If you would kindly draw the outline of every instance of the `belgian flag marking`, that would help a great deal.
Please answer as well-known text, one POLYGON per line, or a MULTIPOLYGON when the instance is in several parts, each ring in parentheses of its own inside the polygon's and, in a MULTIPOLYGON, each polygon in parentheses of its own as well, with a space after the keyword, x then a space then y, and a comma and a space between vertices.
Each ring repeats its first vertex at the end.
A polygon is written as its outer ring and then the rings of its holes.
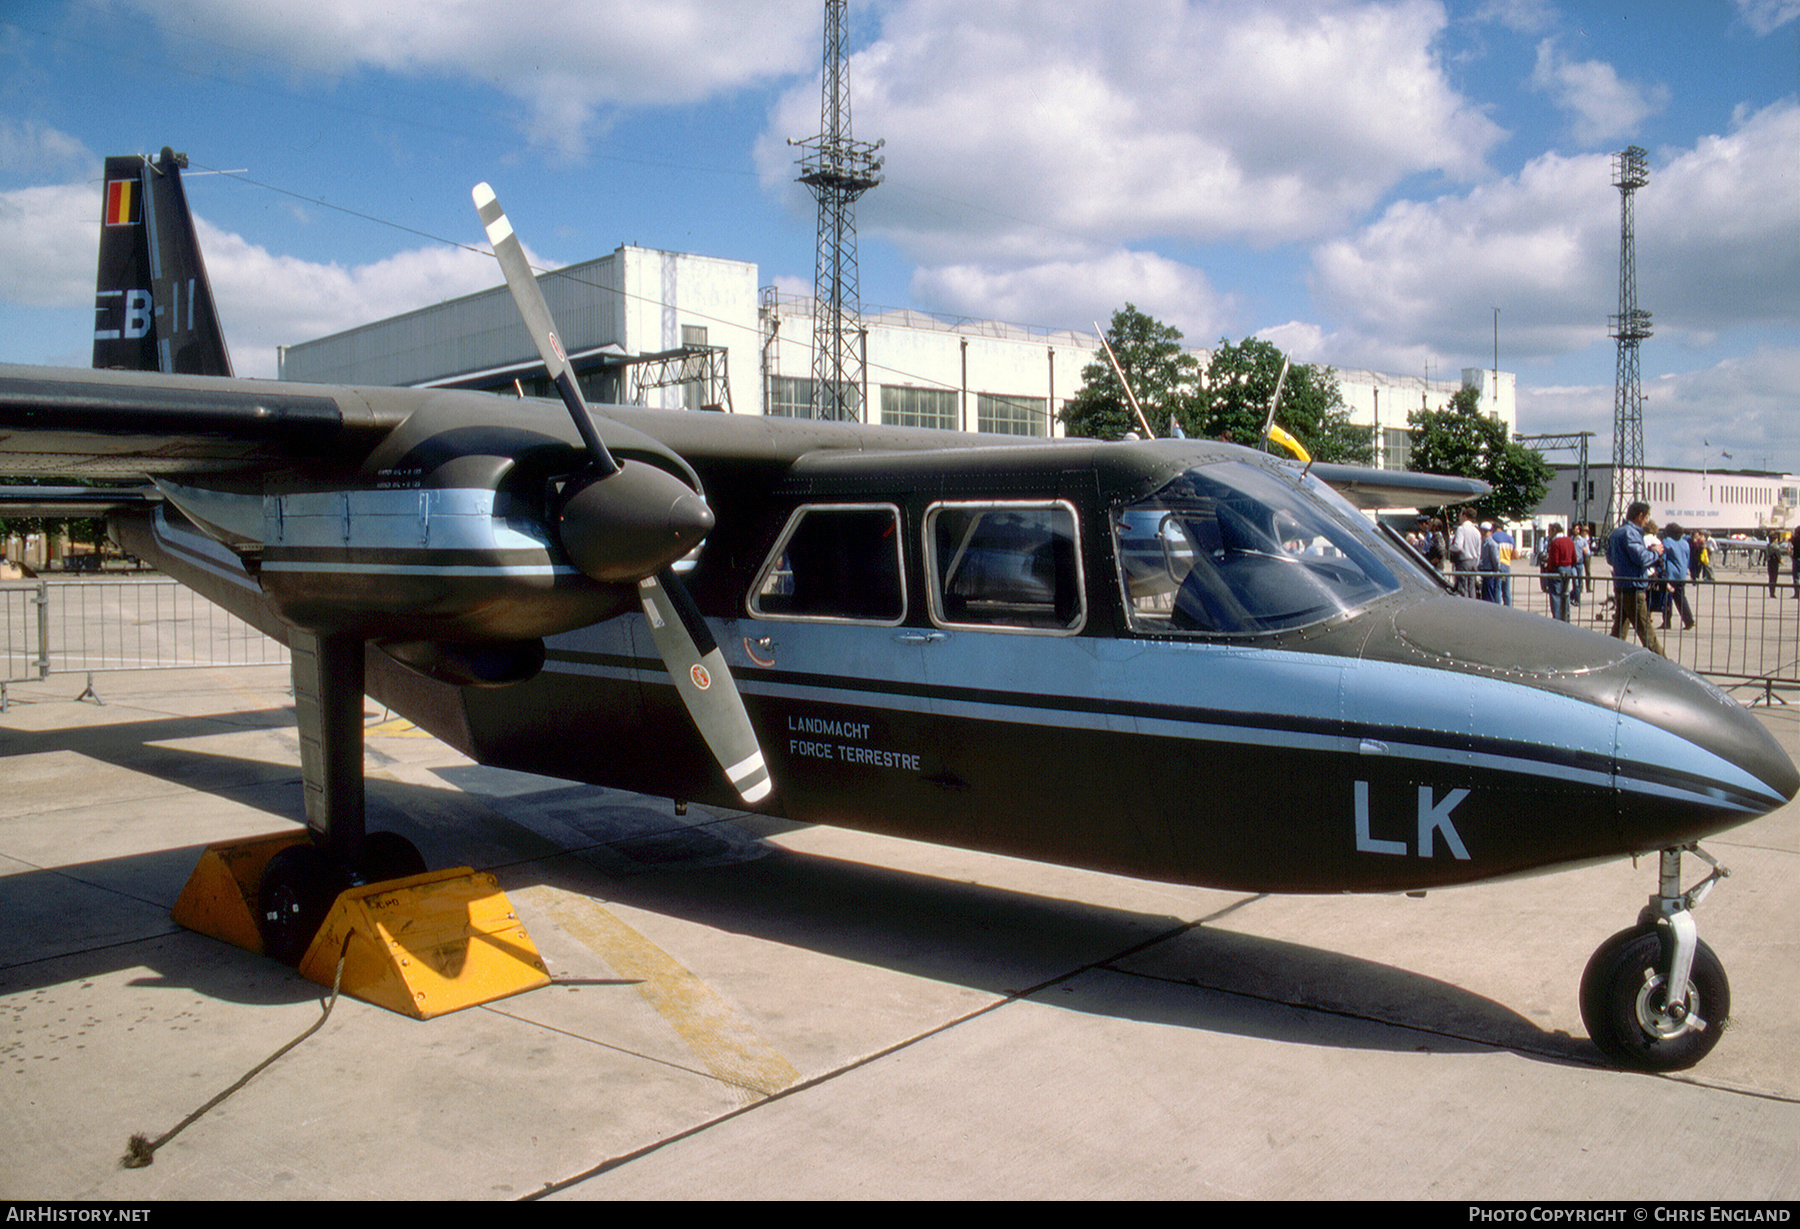
POLYGON ((139 220, 138 210, 140 195, 137 180, 109 180, 106 188, 104 224, 109 226, 120 225, 135 225, 139 220))

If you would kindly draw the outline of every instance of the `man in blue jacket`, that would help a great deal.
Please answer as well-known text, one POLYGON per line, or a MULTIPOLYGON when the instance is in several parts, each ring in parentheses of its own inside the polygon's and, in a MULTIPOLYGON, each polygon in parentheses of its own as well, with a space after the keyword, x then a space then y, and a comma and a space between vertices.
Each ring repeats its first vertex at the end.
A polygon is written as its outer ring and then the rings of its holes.
POLYGON ((1615 529, 1608 541, 1607 558, 1612 569, 1616 606, 1610 635, 1626 640, 1626 626, 1632 627, 1645 647, 1660 655, 1664 655, 1655 629, 1650 620, 1647 599, 1648 584, 1659 566, 1663 547, 1661 541, 1653 537, 1646 543, 1643 527, 1649 516, 1649 505, 1641 500, 1629 504, 1625 521, 1615 529))

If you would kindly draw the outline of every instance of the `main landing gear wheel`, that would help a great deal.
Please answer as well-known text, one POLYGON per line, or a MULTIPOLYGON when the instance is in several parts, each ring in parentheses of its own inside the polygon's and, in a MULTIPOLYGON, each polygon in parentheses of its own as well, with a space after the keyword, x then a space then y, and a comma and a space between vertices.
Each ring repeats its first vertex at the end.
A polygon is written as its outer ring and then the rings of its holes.
POLYGON ((1583 974, 1580 993, 1581 1015, 1592 1039, 1607 1057, 1622 1066, 1657 1072, 1683 1070, 1700 1062, 1720 1040, 1730 1009, 1729 982, 1720 962, 1706 942, 1697 939, 1685 995, 1679 1003, 1668 1002, 1666 970, 1670 945, 1654 923, 1632 927, 1613 936, 1594 953, 1583 974))
POLYGON ((363 847, 361 880, 365 883, 372 883, 424 873, 428 868, 424 858, 410 841, 394 832, 382 831, 367 834, 363 847))
POLYGON ((365 837, 360 872, 354 876, 310 841, 288 846, 268 861, 259 890, 259 925, 266 953, 292 966, 300 963, 338 895, 348 887, 417 875, 428 869, 424 859, 412 842, 394 832, 375 832, 365 837))
POLYGON ((309 841, 286 847, 269 860, 260 884, 258 919, 265 952, 284 963, 298 966, 339 893, 349 886, 349 878, 336 863, 309 841))

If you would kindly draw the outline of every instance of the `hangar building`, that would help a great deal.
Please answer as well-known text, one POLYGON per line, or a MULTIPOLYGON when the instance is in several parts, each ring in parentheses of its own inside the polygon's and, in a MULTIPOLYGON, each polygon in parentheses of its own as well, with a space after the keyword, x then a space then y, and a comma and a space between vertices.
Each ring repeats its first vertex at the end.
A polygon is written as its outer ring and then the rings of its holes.
MULTIPOLYGON (((1800 504, 1800 476, 1767 471, 1645 467, 1644 499, 1650 506, 1652 519, 1659 527, 1677 523, 1685 529, 1703 529, 1715 537, 1791 531, 1800 521, 1795 512, 1800 504)), ((1587 488, 1583 493, 1576 465, 1558 464, 1545 498, 1534 512, 1534 521, 1540 528, 1554 521, 1565 525, 1585 519, 1602 522, 1612 488, 1613 466, 1607 463, 1588 465, 1587 488), (1585 493, 1587 515, 1583 515, 1585 493)))
MULTIPOLYGON (((627 245, 607 256, 544 274, 539 279, 585 393, 594 402, 806 417, 811 416, 814 302, 759 285, 755 264, 627 245)), ((1063 433, 1056 414, 1081 386, 1081 373, 1100 346, 1096 334, 875 308, 863 315, 864 419, 875 422, 1044 436, 1063 433)), ((326 337, 280 348, 279 371, 282 379, 332 383, 464 387, 554 395, 504 285, 326 337)), ((1380 464, 1403 469, 1409 453, 1405 416, 1415 409, 1441 410, 1465 384, 1482 388, 1482 406, 1516 430, 1515 375, 1471 367, 1458 382, 1339 369, 1340 388, 1354 423, 1374 427, 1380 464)))

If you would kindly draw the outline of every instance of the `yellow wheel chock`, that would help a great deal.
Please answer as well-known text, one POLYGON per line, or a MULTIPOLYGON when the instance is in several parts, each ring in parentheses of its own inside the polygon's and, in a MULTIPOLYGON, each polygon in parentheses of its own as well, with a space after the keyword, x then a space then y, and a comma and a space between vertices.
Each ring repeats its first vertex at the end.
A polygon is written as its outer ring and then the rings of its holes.
POLYGON ((172 919, 180 926, 259 954, 265 953, 256 917, 258 891, 266 864, 281 850, 309 839, 304 830, 292 830, 265 836, 211 845, 204 851, 172 911, 172 919))
MULTIPOLYGON (((535 945, 493 876, 466 867, 432 872, 350 888, 339 894, 298 968, 303 975, 327 988, 332 984, 340 952, 344 955, 343 991, 366 1002, 423 1020, 546 985, 551 980, 535 945)), ((290 832, 208 847, 174 907, 172 918, 182 926, 258 953, 264 951, 254 914, 263 868, 283 848, 309 838, 302 832, 290 832)))

